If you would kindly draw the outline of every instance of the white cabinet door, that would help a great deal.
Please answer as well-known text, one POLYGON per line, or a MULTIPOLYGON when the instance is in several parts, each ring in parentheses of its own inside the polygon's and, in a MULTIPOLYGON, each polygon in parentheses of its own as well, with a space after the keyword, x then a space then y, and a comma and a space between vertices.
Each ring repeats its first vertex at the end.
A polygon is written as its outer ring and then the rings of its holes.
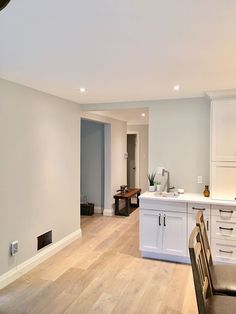
POLYGON ((144 209, 146 210, 140 210, 140 248, 142 251, 155 252, 161 252, 162 248, 162 221, 161 213, 157 211, 148 210, 144 209))
POLYGON ((211 111, 212 109, 212 161, 236 161, 236 143, 235 139, 236 129, 236 98, 224 98, 226 99, 216 100, 213 101, 211 111))
POLYGON ((168 254, 182 256, 186 256, 187 254, 187 214, 185 213, 171 212, 165 212, 163 215, 163 253, 168 254))
POLYGON ((212 191, 211 190, 212 197, 213 199, 234 200, 235 200, 236 196, 236 162, 212 162, 212 173, 211 177, 212 181, 211 187, 212 191))

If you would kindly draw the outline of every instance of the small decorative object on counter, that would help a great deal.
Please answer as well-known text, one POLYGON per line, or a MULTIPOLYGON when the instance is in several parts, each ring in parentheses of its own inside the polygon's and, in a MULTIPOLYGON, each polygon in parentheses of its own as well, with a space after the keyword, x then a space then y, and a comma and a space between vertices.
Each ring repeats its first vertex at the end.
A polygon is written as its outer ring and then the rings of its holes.
POLYGON ((158 181, 156 183, 156 188, 157 192, 160 192, 161 190, 161 183, 162 182, 158 181))
POLYGON ((207 185, 205 185, 205 189, 203 193, 204 197, 209 197, 210 195, 209 186, 207 185))
POLYGON ((147 175, 149 183, 149 184, 148 188, 149 192, 154 192, 156 189, 155 182, 156 172, 153 172, 147 175))

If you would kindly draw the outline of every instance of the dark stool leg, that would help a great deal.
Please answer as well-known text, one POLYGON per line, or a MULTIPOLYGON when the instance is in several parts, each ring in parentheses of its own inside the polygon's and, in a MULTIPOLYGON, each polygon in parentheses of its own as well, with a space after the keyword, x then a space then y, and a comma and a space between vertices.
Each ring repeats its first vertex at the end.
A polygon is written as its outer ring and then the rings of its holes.
POLYGON ((117 198, 115 198, 115 214, 118 215, 119 213, 119 199, 117 198))
POLYGON ((126 216, 129 216, 130 212, 130 198, 126 198, 126 216))
POLYGON ((139 207, 139 200, 140 192, 138 192, 137 195, 137 207, 139 207))

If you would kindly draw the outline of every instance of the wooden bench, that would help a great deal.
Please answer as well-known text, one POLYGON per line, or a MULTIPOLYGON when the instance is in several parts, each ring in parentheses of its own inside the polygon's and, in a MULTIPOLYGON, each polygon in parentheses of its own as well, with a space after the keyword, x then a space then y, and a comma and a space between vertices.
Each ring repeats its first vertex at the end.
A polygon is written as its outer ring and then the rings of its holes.
POLYGON ((115 215, 129 216, 129 215, 131 212, 131 207, 136 208, 140 207, 139 206, 139 198, 141 191, 141 189, 135 188, 131 188, 133 189, 128 189, 128 191, 123 193, 120 192, 120 193, 114 195, 115 201, 115 215), (120 202, 118 202, 122 199, 126 200, 125 201, 125 207, 121 209, 119 207, 120 202), (136 196, 137 201, 135 204, 131 203, 131 198, 133 197, 136 196))

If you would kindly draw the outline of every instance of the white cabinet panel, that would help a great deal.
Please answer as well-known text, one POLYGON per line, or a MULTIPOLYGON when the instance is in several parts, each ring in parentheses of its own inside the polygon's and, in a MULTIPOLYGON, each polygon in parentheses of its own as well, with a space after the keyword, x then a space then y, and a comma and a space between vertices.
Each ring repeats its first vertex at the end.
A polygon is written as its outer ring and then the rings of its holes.
POLYGON ((214 100, 212 104, 212 112, 211 110, 212 118, 212 161, 236 161, 236 143, 235 139, 236 129, 236 98, 227 98, 219 100, 214 100))
POLYGON ((218 219, 221 219, 221 221, 235 221, 236 223, 236 208, 235 206, 213 205, 212 204, 212 208, 211 212, 212 216, 218 216, 218 219))
POLYGON ((156 211, 146 210, 140 210, 140 242, 141 250, 153 252, 160 252, 162 249, 162 232, 161 219, 161 215, 160 213, 156 211))
POLYGON ((188 213, 196 214, 200 209, 203 213, 205 217, 205 215, 210 215, 210 204, 206 204, 192 203, 188 203, 188 213))
POLYGON ((234 200, 236 199, 236 163, 234 162, 212 162, 212 185, 211 183, 212 191, 212 197, 213 199, 234 200))
POLYGON ((187 203, 183 202, 179 202, 169 201, 165 200, 161 201, 157 199, 141 199, 140 202, 140 208, 150 210, 170 211, 185 212, 187 212, 187 203))
MULTIPOLYGON (((193 229, 195 228, 196 224, 195 214, 188 214, 188 239, 193 229)), ((210 243, 210 230, 211 226, 210 221, 210 216, 204 214, 204 218, 205 224, 207 231, 208 239, 210 243)))
POLYGON ((186 256, 187 252, 187 243, 186 239, 187 235, 187 223, 186 225, 187 215, 184 213, 171 212, 167 212, 164 214, 163 223, 163 253, 176 255, 181 256, 186 256))
POLYGON ((159 211, 143 209, 140 209, 140 251, 145 252, 157 253, 182 257, 187 257, 187 213, 172 212, 165 211, 163 206, 163 210, 159 211))
POLYGON ((235 241, 225 240, 216 239, 212 244, 212 249, 213 259, 216 261, 232 263, 235 263, 236 261, 236 245, 235 241))
POLYGON ((215 215, 212 220, 213 224, 212 225, 212 237, 220 239, 236 240, 236 223, 232 222, 222 222, 220 219, 219 221, 215 215))

